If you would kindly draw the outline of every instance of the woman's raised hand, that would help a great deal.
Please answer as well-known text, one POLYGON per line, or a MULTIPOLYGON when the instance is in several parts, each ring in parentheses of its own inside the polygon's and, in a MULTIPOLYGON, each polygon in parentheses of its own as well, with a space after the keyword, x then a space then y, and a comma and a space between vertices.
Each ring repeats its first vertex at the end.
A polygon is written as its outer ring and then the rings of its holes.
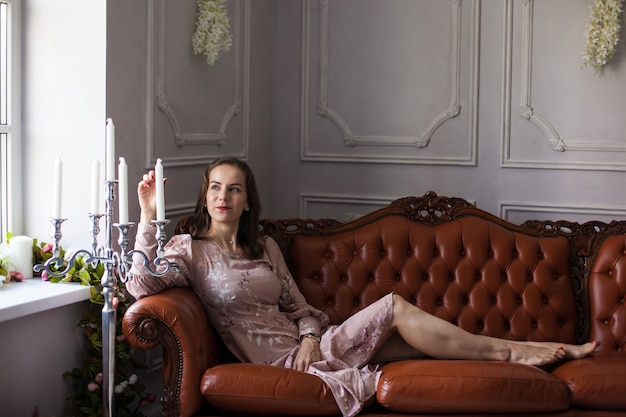
POLYGON ((156 218, 156 197, 155 176, 155 172, 152 170, 145 174, 144 174, 142 179, 138 184, 137 191, 139 204, 141 211, 141 223, 148 223, 156 218))

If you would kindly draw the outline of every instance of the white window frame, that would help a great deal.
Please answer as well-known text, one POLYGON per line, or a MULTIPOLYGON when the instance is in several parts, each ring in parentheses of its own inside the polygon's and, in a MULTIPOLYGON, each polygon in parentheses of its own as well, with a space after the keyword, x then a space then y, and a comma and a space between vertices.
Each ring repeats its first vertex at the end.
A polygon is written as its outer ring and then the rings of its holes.
POLYGON ((0 219, 0 240, 4 242, 7 231, 16 234, 22 234, 22 175, 21 116, 21 0, 0 0, 0 3, 7 4, 7 49, 6 53, 7 67, 7 125, 0 124, 0 133, 5 133, 7 138, 2 150, 2 160, 0 164, 2 168, 0 190, 0 203, 2 207, 0 219))

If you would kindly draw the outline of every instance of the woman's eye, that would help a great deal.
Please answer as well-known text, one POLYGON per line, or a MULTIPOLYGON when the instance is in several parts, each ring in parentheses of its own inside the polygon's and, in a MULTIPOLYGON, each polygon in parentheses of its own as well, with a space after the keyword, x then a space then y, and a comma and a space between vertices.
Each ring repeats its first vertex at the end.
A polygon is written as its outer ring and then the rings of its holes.
POLYGON ((229 190, 232 192, 238 192, 241 190, 237 187, 233 187, 229 190))
POLYGON ((215 185, 213 185, 209 188, 212 190, 219 190, 219 186, 215 185))

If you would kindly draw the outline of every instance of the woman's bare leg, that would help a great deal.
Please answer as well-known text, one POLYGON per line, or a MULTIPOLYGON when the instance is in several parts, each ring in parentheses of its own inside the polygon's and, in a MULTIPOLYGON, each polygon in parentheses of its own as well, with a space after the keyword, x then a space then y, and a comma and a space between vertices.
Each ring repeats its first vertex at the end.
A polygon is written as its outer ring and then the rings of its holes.
POLYGON ((393 294, 394 305, 393 310, 394 318, 392 324, 399 334, 411 347, 424 354, 435 358, 446 359, 487 360, 505 361, 540 366, 555 362, 565 358, 580 358, 588 355, 598 346, 594 341, 583 345, 576 345, 548 342, 526 342, 514 341, 473 334, 464 330, 457 326, 426 312, 404 300, 401 296, 393 294))

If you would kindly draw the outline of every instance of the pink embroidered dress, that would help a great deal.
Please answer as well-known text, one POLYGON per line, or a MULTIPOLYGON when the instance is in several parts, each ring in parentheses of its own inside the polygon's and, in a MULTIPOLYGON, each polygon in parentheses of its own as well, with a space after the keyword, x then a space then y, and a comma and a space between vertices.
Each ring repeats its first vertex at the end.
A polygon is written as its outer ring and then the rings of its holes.
MULTIPOLYGON (((337 403, 344 416, 354 416, 360 411, 365 401, 374 395, 380 372, 370 367, 368 363, 389 334, 392 317, 392 297, 388 295, 351 317, 339 326, 328 326, 328 316, 309 305, 299 290, 286 266, 278 245, 271 238, 265 238, 264 256, 257 260, 247 260, 222 251, 215 243, 207 240, 193 240, 190 235, 174 235, 165 247, 165 257, 179 266, 179 271, 172 271, 162 277, 154 277, 146 272, 138 256, 132 269, 133 277, 126 285, 129 292, 137 299, 156 293, 170 287, 191 287, 199 297, 211 322, 230 351, 241 361, 291 368, 300 347, 300 336, 309 333, 321 333, 321 361, 312 364, 307 372, 317 375, 329 385, 337 403)), ((154 228, 139 224, 135 248, 155 258, 157 245, 154 228)))

